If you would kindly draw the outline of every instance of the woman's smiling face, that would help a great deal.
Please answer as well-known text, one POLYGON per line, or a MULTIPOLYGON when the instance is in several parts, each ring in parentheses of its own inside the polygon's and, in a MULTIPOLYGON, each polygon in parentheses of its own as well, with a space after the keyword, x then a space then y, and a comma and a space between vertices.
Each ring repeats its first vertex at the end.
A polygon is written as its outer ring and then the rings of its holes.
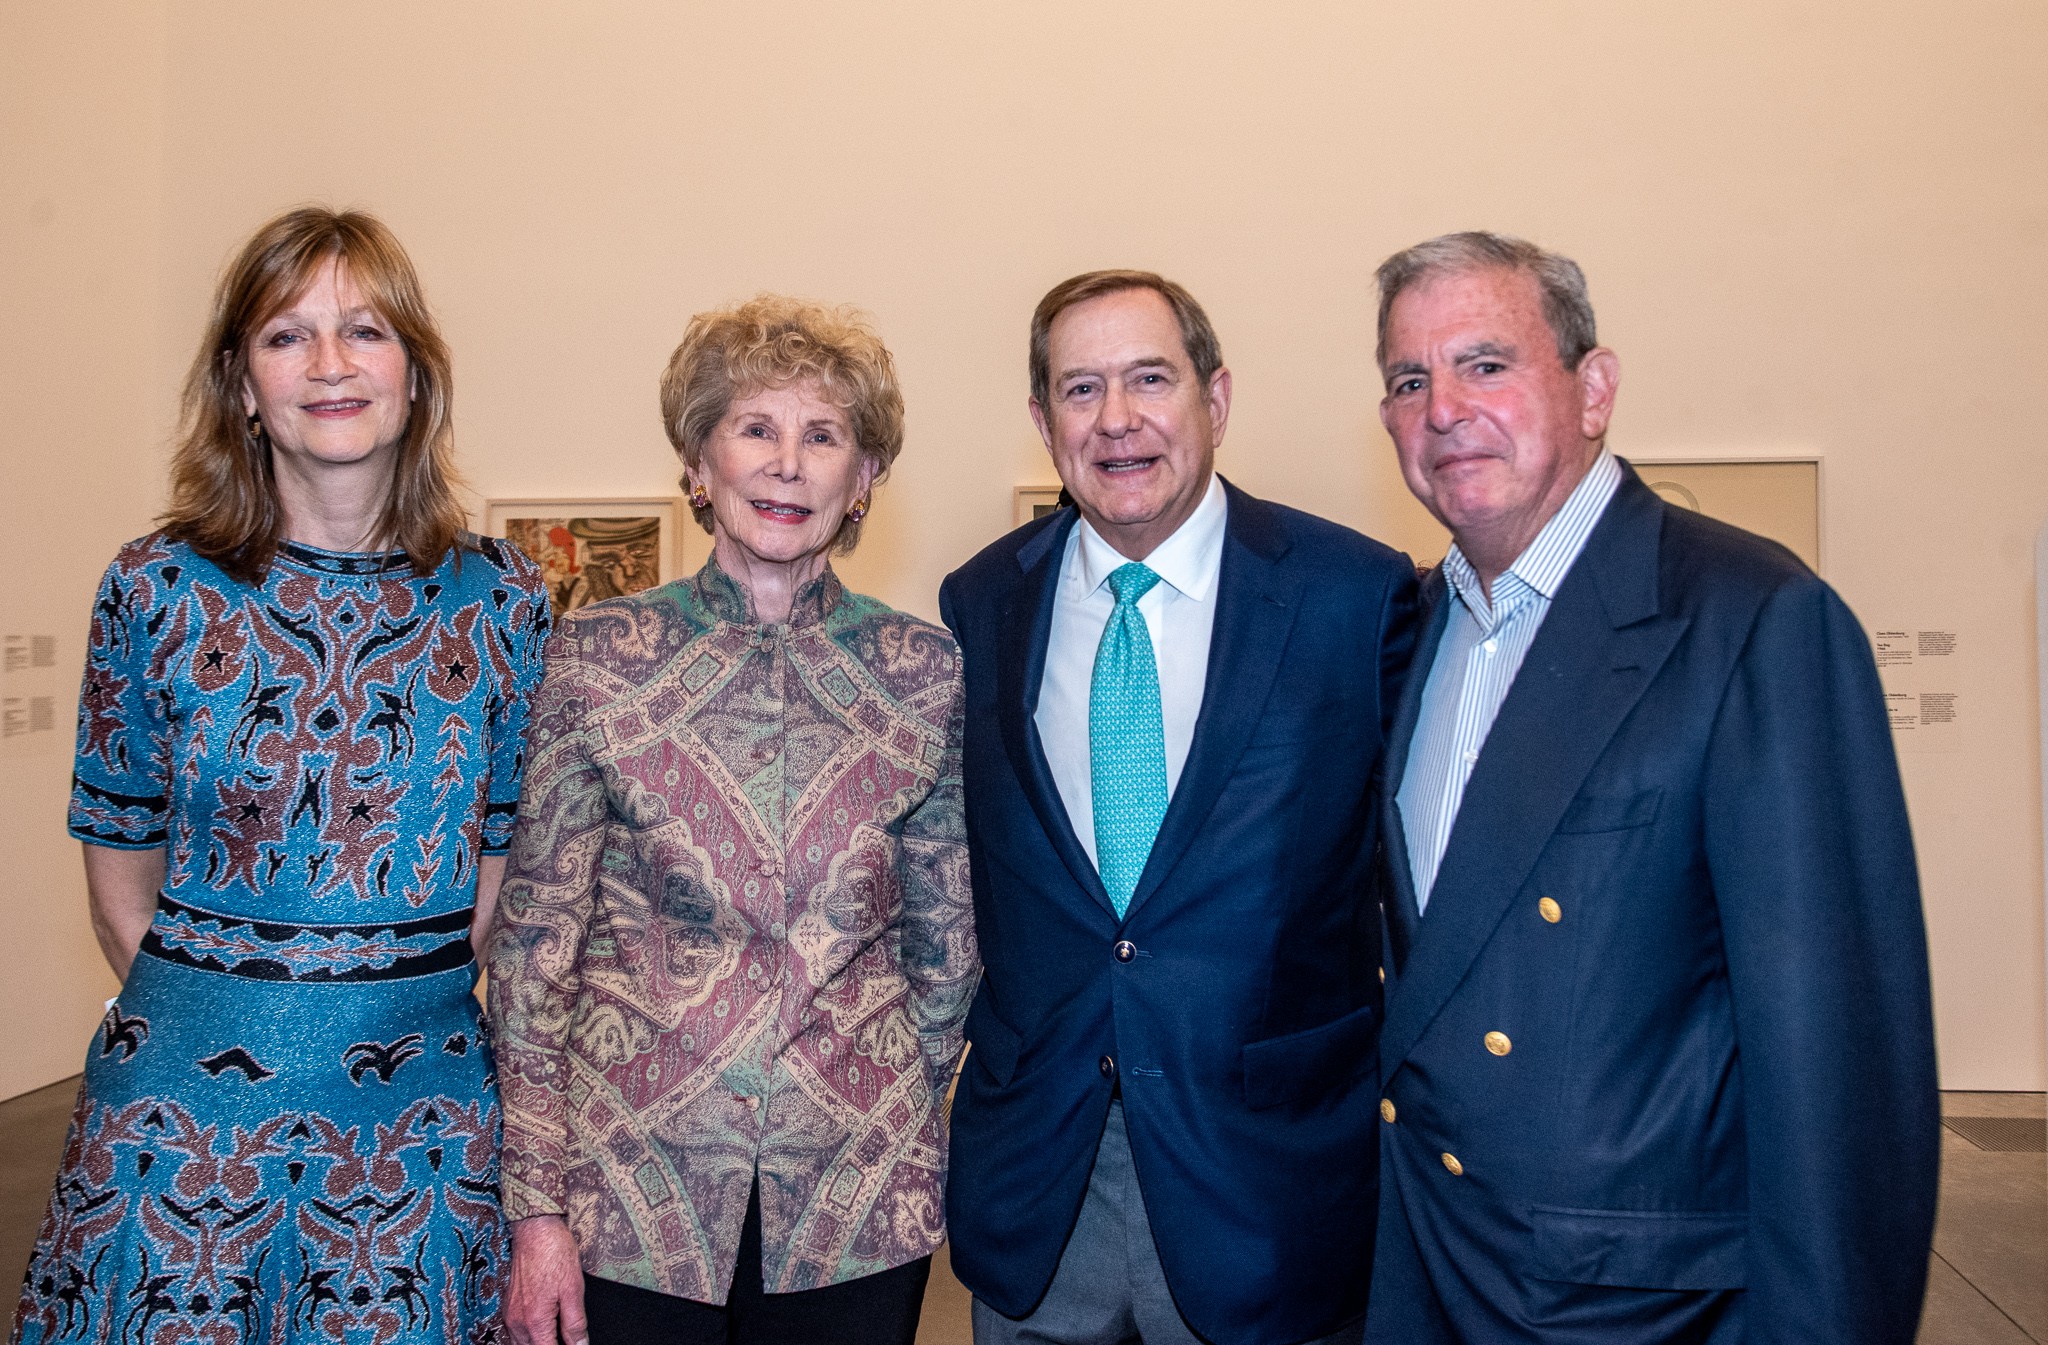
POLYGON ((412 392, 409 359, 394 327, 362 298, 337 260, 329 260, 285 309, 259 326, 249 346, 244 411, 259 415, 276 454, 308 460, 305 466, 354 464, 393 455, 410 419, 412 392))
POLYGON ((847 410, 826 398, 816 381, 806 380, 736 398, 707 440, 691 480, 710 496, 715 541, 739 548, 746 560, 785 565, 828 553, 852 505, 867 495, 875 473, 875 462, 859 448, 847 410))

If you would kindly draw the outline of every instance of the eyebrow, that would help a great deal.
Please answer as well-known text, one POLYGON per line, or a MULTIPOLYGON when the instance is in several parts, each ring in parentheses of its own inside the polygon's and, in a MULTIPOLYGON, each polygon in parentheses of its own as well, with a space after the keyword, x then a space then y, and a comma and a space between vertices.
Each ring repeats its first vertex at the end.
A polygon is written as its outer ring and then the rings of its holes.
MULTIPOLYGON (((1117 373, 1126 373, 1148 368, 1174 368, 1174 360, 1168 355, 1150 355, 1133 360, 1108 372, 1117 373)), ((1098 371, 1092 367, 1078 366, 1062 370, 1054 380, 1055 385, 1062 384, 1072 378, 1082 376, 1098 376, 1098 371)))
POLYGON ((1462 364, 1473 360, 1489 358, 1512 358, 1518 354, 1516 346, 1493 341, 1482 341, 1459 352, 1453 359, 1454 364, 1462 364))

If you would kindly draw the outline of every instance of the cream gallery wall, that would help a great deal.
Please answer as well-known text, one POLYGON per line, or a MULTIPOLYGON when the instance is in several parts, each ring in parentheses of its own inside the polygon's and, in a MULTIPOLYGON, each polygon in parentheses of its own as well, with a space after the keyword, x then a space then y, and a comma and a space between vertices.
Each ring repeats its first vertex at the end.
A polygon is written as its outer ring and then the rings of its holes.
POLYGON ((1950 1088, 2041 1089, 2044 1073, 2043 915, 2032 538, 2048 516, 2048 459, 2036 441, 2048 390, 2048 11, 2029 1, 1962 0, 1939 10, 1845 0, 1676 6, 1570 0, 1415 7, 1371 0, 822 4, 356 2, 339 28, 274 4, 109 2, 0 5, 0 434, 12 580, 0 586, 7 729, 0 741, 0 874, 7 964, 0 986, 0 1097, 75 1073, 111 984, 88 929, 76 846, 62 834, 71 720, 91 592, 115 546, 151 527, 178 385, 223 258, 263 218, 303 200, 366 206, 385 217, 413 251, 456 353, 458 442, 477 500, 673 497, 676 471, 656 417, 656 375, 691 312, 769 288, 866 308, 900 360, 909 408, 909 445, 844 576, 888 602, 931 616, 942 576, 1011 524, 1014 488, 1053 480, 1024 409, 1026 318, 1050 283, 1093 266, 1150 266, 1186 282, 1215 317, 1238 390, 1222 470, 1253 492, 1320 512, 1434 559, 1445 540, 1404 491, 1376 415, 1371 269, 1390 250, 1449 229, 1483 226, 1526 235, 1581 259, 1624 376, 1614 447, 1642 459, 1817 458, 1821 566, 1868 625, 1902 650, 1886 677, 1916 723, 1900 733, 1931 930, 1943 1074, 1950 1088))

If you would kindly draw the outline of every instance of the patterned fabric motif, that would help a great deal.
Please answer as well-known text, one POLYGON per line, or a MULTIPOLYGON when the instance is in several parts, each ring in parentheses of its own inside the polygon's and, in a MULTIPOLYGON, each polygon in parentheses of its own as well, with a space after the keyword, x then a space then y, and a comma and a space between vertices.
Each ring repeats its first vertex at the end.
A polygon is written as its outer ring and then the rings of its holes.
POLYGON ((128 978, 92 1045, 61 1171, 24 1285, 16 1337, 21 1342, 486 1341, 498 1338, 504 1231, 496 1195, 499 1118, 467 935, 479 856, 507 845, 548 610, 537 572, 523 557, 490 540, 419 577, 399 558, 284 547, 262 585, 239 584, 182 544, 154 535, 125 547, 102 582, 91 631, 71 815, 72 833, 94 845, 166 850, 167 886, 128 978))
POLYGON ((1125 914, 1144 869, 1169 803, 1159 678, 1150 635, 1137 603, 1161 578, 1142 563, 1129 562, 1111 573, 1108 580, 1117 600, 1098 647, 1092 677, 1089 715, 1091 780, 1098 871, 1119 919, 1125 914))
POLYGON ((944 1096, 977 975, 961 796, 962 686, 958 651, 945 631, 844 591, 830 570, 799 593, 787 625, 758 624, 742 589, 713 562, 689 580, 578 610, 561 624, 534 713, 532 761, 490 955, 490 998, 506 1104, 505 1197, 508 1218, 565 1213, 591 1275, 714 1304, 726 1301, 750 1191, 759 1177, 765 1286, 784 1293, 852 1279, 930 1254, 943 1238, 944 1096))

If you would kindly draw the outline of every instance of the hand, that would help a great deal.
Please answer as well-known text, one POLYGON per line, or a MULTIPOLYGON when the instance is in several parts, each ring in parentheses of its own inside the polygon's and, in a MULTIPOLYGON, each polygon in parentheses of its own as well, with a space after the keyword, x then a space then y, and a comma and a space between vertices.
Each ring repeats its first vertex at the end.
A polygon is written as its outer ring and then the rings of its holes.
POLYGON ((583 1280, 577 1243, 563 1216, 541 1214, 512 1223, 512 1265, 505 1309, 506 1322, 515 1345, 557 1345, 558 1337, 562 1345, 587 1345, 588 1333, 584 1307, 583 1280))

